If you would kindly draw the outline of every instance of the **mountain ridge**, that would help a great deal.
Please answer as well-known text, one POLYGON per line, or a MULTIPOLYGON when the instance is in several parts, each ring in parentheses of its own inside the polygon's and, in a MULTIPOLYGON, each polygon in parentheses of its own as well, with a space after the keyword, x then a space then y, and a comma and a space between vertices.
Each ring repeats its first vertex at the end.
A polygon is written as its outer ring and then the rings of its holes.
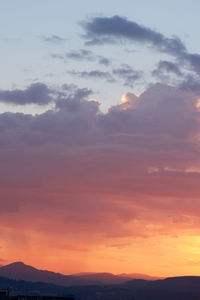
POLYGON ((26 280, 34 282, 39 282, 37 281, 43 282, 61 285, 63 286, 82 285, 91 285, 96 284, 100 285, 105 284, 103 285, 112 284, 120 284, 135 278, 147 279, 148 280, 154 280, 159 279, 148 275, 140 274, 136 274, 135 272, 135 277, 131 273, 130 277, 128 274, 122 274, 116 275, 111 273, 105 272, 100 273, 96 272, 88 272, 84 273, 74 274, 65 275, 61 273, 58 273, 47 270, 41 270, 29 265, 27 265, 23 262, 17 261, 4 266, 0 267, 0 276, 1 276, 15 280, 26 280))

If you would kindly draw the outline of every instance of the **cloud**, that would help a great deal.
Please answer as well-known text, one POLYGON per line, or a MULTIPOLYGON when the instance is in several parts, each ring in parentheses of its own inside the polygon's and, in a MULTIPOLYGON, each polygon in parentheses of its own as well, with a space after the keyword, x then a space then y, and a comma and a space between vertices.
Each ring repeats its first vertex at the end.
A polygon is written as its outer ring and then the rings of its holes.
POLYGON ((186 54, 181 57, 183 61, 184 61, 190 65, 195 72, 199 75, 200 75, 200 55, 198 54, 184 53, 186 54))
POLYGON ((57 59, 63 60, 66 58, 62 55, 64 54, 54 53, 50 55, 52 58, 57 59))
POLYGON ((78 50, 80 51, 72 51, 68 52, 64 55, 67 55, 65 56, 71 59, 80 60, 94 60, 94 56, 92 52, 93 51, 82 49, 78 50))
POLYGON ((43 37, 43 41, 55 44, 60 44, 64 42, 65 41, 67 40, 65 39, 60 37, 60 36, 52 34, 52 35, 47 37, 43 37))
MULTIPOLYGON (((56 107, 39 115, 29 115, 21 113, 0 113, 0 162, 1 166, 0 179, 0 195, 1 213, 0 232, 4 233, 5 258, 17 256, 19 252, 23 253, 25 260, 37 250, 45 251, 50 262, 53 253, 65 255, 75 246, 81 249, 81 245, 87 245, 90 258, 84 256, 84 261, 89 261, 94 251, 104 244, 133 243, 138 243, 139 239, 148 239, 184 234, 188 227, 193 234, 199 228, 200 198, 199 183, 200 178, 199 141, 199 118, 198 97, 190 90, 159 84, 150 87, 138 97, 131 93, 125 94, 121 103, 112 107, 105 113, 101 112, 97 100, 89 101, 93 91, 66 84, 53 92, 56 107), (19 243, 11 237, 20 235, 27 244, 19 243)), ((75 259, 76 255, 69 254, 75 259)))
POLYGON ((168 38, 156 31, 143 26, 136 23, 137 22, 130 21, 125 18, 116 15, 112 17, 94 17, 91 21, 85 22, 81 22, 85 32, 84 38, 87 39, 87 44, 92 45, 96 44, 113 43, 117 43, 122 40, 126 40, 149 44, 158 49, 156 50, 174 55, 180 55, 180 53, 185 53, 186 49, 184 45, 180 39, 176 37, 168 38))
POLYGON ((91 62, 96 61, 100 64, 106 66, 110 65, 111 64, 111 60, 101 55, 97 55, 92 52, 92 51, 84 49, 79 49, 81 50, 75 50, 67 52, 63 54, 56 53, 51 55, 52 58, 65 60, 66 58, 79 61, 89 61, 91 62))
POLYGON ((0 102, 6 103, 9 104, 9 103, 17 105, 32 104, 45 105, 51 102, 52 100, 51 96, 52 92, 52 90, 48 88, 48 86, 40 82, 29 85, 26 89, 22 90, 17 89, 13 90, 0 90, 0 102))
POLYGON ((125 64, 123 65, 122 65, 118 68, 113 69, 111 72, 105 71, 96 70, 88 71, 68 71, 69 74, 77 76, 81 78, 102 79, 106 80, 107 82, 112 83, 116 82, 118 78, 123 81, 123 85, 126 86, 133 87, 134 83, 139 80, 143 79, 143 74, 141 71, 137 71, 125 64))
POLYGON ((200 94, 200 87, 199 78, 197 77, 189 76, 188 75, 182 83, 181 81, 180 88, 186 91, 191 91, 197 95, 198 97, 200 94))
POLYGON ((106 214, 114 214, 114 218, 122 220, 129 220, 136 217, 138 208, 151 210, 146 197, 154 207, 165 211, 165 205, 169 206, 172 211, 175 207, 169 198, 185 198, 190 194, 194 198, 199 196, 199 191, 196 185, 200 174, 190 171, 198 166, 198 144, 195 139, 199 131, 199 113, 196 106, 197 98, 192 93, 179 89, 163 85, 157 85, 151 87, 138 98, 130 93, 126 95, 122 104, 113 107, 105 114, 100 113, 98 101, 86 101, 92 92, 87 89, 74 89, 66 86, 69 96, 60 96, 56 103, 56 108, 39 115, 34 116, 17 113, 6 113, 0 115, 1 143, 2 176, 0 178, 0 188, 16 187, 25 188, 27 193, 29 189, 42 189, 38 202, 30 203, 27 197, 19 196, 18 198, 35 207, 46 204, 46 189, 49 185, 54 191, 55 199, 63 199, 63 205, 70 206, 75 217, 77 212, 81 220, 81 210, 75 204, 76 200, 81 207, 86 205, 86 215, 91 210, 96 211, 96 206, 100 205, 102 213, 105 204, 106 214), (164 205, 159 197, 169 197, 164 205), (118 210, 118 206, 124 205, 124 211, 118 210), (94 206, 90 206, 92 199, 96 199, 94 206), (56 193, 58 185, 60 190, 59 197, 56 193), (70 199, 76 199, 73 206, 70 199), (177 183, 185 182, 183 186, 177 183), (105 199, 110 199, 108 205, 105 199), (40 200, 44 196, 44 203, 40 200), (124 199, 119 200, 122 194, 124 199), (134 212, 130 210, 131 206, 134 212))
POLYGON ((119 68, 113 69, 112 73, 117 76, 123 79, 124 81, 124 85, 126 86, 133 87, 134 83, 142 78, 142 72, 134 70, 134 69, 129 66, 125 64, 119 68))
POLYGON ((56 104, 56 108, 62 109, 70 111, 76 111, 80 106, 82 101, 89 99, 87 98, 93 94, 93 91, 87 88, 78 88, 77 86, 73 85, 65 85, 61 88, 64 90, 64 93, 60 93, 60 97, 57 99, 56 104))
POLYGON ((160 61, 158 64, 157 68, 154 71, 153 69, 152 75, 158 78, 163 78, 161 77, 165 75, 165 73, 172 74, 177 75, 175 76, 181 77, 183 76, 182 72, 181 72, 178 64, 168 61, 160 61))
POLYGON ((102 56, 98 56, 98 60, 99 64, 101 64, 107 66, 111 64, 111 60, 107 58, 102 56))
POLYGON ((29 104, 46 105, 50 103, 55 104, 55 107, 58 107, 62 102, 69 103, 73 103, 72 106, 80 102, 80 100, 86 99, 94 92, 90 89, 86 88, 79 88, 75 85, 71 84, 69 85, 65 84, 60 87, 49 88, 46 84, 40 83, 38 82, 31 85, 24 89, 4 90, 0 90, 0 102, 7 103, 5 104, 24 105, 29 104))
MULTIPOLYGON (((191 53, 189 52, 181 39, 175 36, 170 37, 170 38, 157 31, 147 27, 141 25, 133 21, 128 20, 127 18, 116 15, 111 17, 95 17, 88 21, 82 22, 81 25, 85 32, 83 35, 84 39, 86 39, 86 45, 101 45, 109 43, 112 44, 117 44, 123 42, 127 42, 149 45, 159 52, 167 54, 174 57, 179 65, 181 64, 183 67, 200 75, 200 55, 196 53, 191 53)), ((177 69, 178 65, 172 67, 173 62, 161 62, 160 68, 165 68, 166 71, 175 72, 179 77, 179 70, 177 69)))
POLYGON ((99 79, 103 79, 111 83, 115 82, 115 80, 110 72, 101 71, 97 70, 93 70, 88 72, 86 71, 81 71, 83 72, 75 71, 69 71, 68 73, 72 75, 75 75, 81 78, 86 78, 99 79))

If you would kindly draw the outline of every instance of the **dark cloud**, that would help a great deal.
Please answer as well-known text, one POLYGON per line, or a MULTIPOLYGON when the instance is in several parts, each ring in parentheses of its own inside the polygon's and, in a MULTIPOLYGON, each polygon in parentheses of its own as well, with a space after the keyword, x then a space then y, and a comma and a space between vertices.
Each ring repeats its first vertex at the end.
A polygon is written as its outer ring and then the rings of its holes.
POLYGON ((0 102, 9 104, 9 103, 17 105, 35 104, 40 105, 45 105, 50 103, 54 103, 58 107, 64 103, 72 103, 75 105, 82 100, 86 100, 93 92, 91 89, 83 88, 79 88, 75 85, 71 84, 65 84, 60 87, 55 88, 49 88, 46 84, 40 83, 34 83, 29 86, 23 90, 18 89, 10 90, 0 90, 0 102))
POLYGON ((128 65, 124 64, 119 68, 113 69, 112 73, 117 76, 124 80, 124 85, 126 86, 133 87, 136 81, 140 80, 143 76, 143 73, 141 71, 137 71, 132 68, 128 65))
POLYGON ((94 44, 115 43, 121 42, 121 40, 126 40, 135 41, 141 43, 146 43, 151 45, 157 48, 157 50, 174 55, 180 55, 180 53, 185 53, 186 49, 184 45, 180 39, 176 37, 167 38, 160 33, 146 27, 140 25, 135 22, 127 20, 128 19, 118 16, 111 17, 98 17, 94 18, 90 21, 81 23, 86 32, 84 36, 87 40, 87 44, 94 44))
POLYGON ((195 72, 199 75, 200 75, 200 55, 198 54, 185 53, 181 58, 181 59, 190 65, 195 72))
POLYGON ((52 99, 51 95, 53 91, 52 90, 48 88, 48 86, 42 83, 34 83, 27 87, 26 89, 22 90, 17 89, 13 90, 0 90, 0 102, 9 103, 17 105, 32 104, 45 105, 51 102, 53 100, 52 99))
POLYGON ((168 61, 160 61, 156 69, 152 71, 152 75, 160 79, 164 79, 169 75, 175 75, 182 78, 183 74, 180 69, 178 64, 168 61), (167 73, 167 76, 166 75, 167 73))
POLYGON ((67 73, 74 75, 75 75, 81 78, 86 78, 99 79, 103 79, 107 81, 112 83, 116 81, 115 80, 111 73, 109 72, 101 71, 97 70, 93 70, 88 72, 86 71, 81 71, 83 72, 75 71, 70 71, 67 73))

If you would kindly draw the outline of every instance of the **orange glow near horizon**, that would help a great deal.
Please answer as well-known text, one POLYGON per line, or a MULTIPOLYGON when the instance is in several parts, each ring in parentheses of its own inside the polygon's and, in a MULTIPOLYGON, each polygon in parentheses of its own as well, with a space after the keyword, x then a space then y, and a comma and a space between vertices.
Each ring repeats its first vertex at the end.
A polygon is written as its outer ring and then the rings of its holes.
MULTIPOLYGON (((16 240, 12 242, 12 249, 10 246, 10 241, 1 240, 0 256, 4 258, 3 265, 16 261, 21 261, 40 269, 44 269, 65 274, 71 274, 81 272, 109 272, 114 274, 127 273, 137 273, 162 277, 193 275, 200 275, 200 237, 197 235, 192 236, 164 235, 159 235, 156 237, 114 238, 109 238, 109 240, 100 240, 96 239, 93 244, 86 240, 84 244, 84 238, 78 242, 70 239, 70 235, 65 241, 62 235, 51 236, 40 235, 28 232, 22 237, 16 232, 11 234, 16 236, 16 240)), ((9 238, 9 231, 7 235, 9 238)))

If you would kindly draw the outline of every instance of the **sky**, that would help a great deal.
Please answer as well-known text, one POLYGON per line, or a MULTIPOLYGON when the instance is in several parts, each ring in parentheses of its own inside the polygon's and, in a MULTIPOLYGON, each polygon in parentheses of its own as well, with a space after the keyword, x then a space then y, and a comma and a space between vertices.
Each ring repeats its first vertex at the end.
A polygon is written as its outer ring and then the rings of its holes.
POLYGON ((94 1, 40 0, 8 0, 0 2, 0 58, 1 62, 0 107, 0 264, 4 265, 16 261, 21 261, 39 268, 68 274, 82 272, 140 273, 158 276, 200 275, 200 164, 199 155, 200 119, 200 61, 199 18, 200 2, 196 0, 161 1, 155 0, 94 1))

